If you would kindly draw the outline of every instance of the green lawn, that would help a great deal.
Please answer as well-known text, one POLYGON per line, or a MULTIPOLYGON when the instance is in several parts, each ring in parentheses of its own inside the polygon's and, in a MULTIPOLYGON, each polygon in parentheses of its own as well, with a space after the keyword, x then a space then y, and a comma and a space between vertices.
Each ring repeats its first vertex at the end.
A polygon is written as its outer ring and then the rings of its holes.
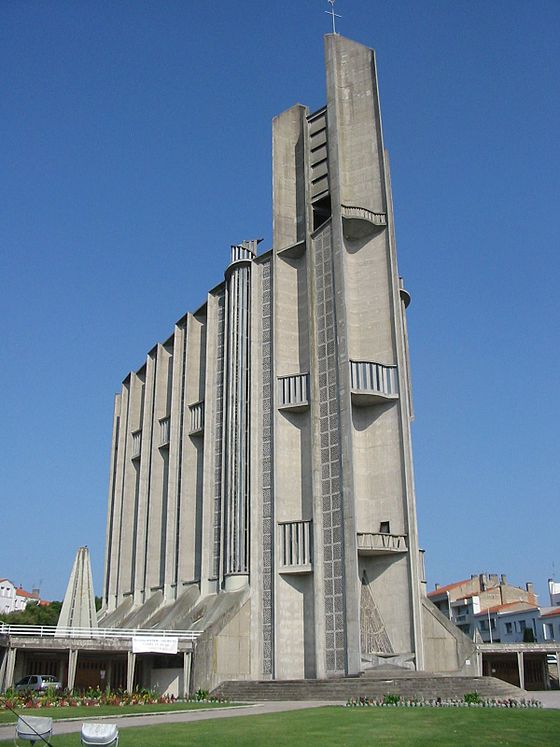
MULTIPOLYGON (((129 714, 134 715, 146 713, 170 711, 180 711, 205 708, 226 707, 232 704, 204 703, 189 702, 191 703, 155 704, 119 706, 102 706, 90 707, 84 706, 29 709, 16 708, 17 715, 42 716, 50 717, 54 719, 79 718, 87 719, 100 716, 121 715, 129 714)), ((14 723, 18 720, 10 711, 0 710, 0 723, 14 723)))
MULTIPOLYGON (((435 747, 439 745, 469 747, 479 747, 487 745, 516 745, 524 747, 550 747, 560 744, 560 711, 538 710, 422 709, 412 710, 397 708, 391 709, 327 707, 284 713, 208 720, 189 724, 171 724, 163 727, 125 728, 120 730, 120 747, 183 747, 187 745, 206 745, 214 747, 288 745, 292 747, 306 747, 316 745, 337 747, 363 745, 411 745, 415 747, 435 747)), ((53 747, 75 745, 77 735, 56 736, 52 738, 53 747)))

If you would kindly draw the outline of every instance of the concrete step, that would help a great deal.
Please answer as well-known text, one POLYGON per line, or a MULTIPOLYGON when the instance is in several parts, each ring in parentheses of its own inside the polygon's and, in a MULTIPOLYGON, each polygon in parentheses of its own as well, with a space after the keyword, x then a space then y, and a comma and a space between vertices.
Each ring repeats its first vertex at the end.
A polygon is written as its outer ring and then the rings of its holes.
POLYGON ((481 697, 494 698, 517 698, 528 697, 526 692, 514 686, 492 677, 463 677, 426 675, 418 676, 418 672, 407 676, 390 677, 385 671, 382 677, 343 678, 324 680, 225 681, 214 691, 232 700, 254 701, 287 700, 324 700, 341 701, 358 697, 381 698, 386 694, 396 694, 409 699, 463 698, 465 694, 476 691, 481 697))

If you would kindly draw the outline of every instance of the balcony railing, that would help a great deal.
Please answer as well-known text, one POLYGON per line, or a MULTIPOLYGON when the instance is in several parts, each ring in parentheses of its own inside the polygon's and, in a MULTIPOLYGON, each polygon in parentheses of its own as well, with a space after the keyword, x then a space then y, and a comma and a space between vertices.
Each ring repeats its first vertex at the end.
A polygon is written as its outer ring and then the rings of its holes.
POLYGON ((190 435, 193 435, 202 433, 204 429, 204 401, 200 401, 189 406, 190 408, 190 435))
POLYGON ((373 212, 363 207, 342 205, 341 209, 343 221, 343 229, 345 237, 351 239, 357 239, 364 238, 382 230, 387 226, 387 217, 385 213, 377 212, 373 212))
POLYGON ((390 401, 398 398, 398 374, 396 366, 389 366, 373 362, 359 361, 350 361, 351 386, 352 400, 356 405, 364 405, 375 404, 390 401))
POLYGON ((307 373, 298 374, 280 377, 278 379, 278 405, 280 409, 295 411, 307 409, 309 405, 309 377, 307 373))
POLYGON ((135 459, 139 458, 141 454, 142 436, 142 431, 141 429, 132 433, 132 449, 131 458, 135 459))
POLYGON ((301 521, 287 522, 283 522, 279 524, 281 546, 280 573, 309 573, 312 569, 312 546, 311 521, 305 521, 301 521))
POLYGON ((363 555, 382 555, 398 553, 405 553, 408 549, 406 539, 406 535, 399 535, 384 533, 357 533, 357 548, 359 553, 363 555))
POLYGON ((0 623, 0 635, 15 636, 28 636, 46 638, 62 637, 86 639, 101 639, 147 637, 174 637, 183 640, 195 640, 201 635, 201 631, 187 630, 130 629, 124 628, 101 628, 71 627, 24 625, 16 625, 0 623))
POLYGON ((168 416, 159 420, 160 428, 160 447, 163 447, 169 445, 170 439, 170 417, 168 416))

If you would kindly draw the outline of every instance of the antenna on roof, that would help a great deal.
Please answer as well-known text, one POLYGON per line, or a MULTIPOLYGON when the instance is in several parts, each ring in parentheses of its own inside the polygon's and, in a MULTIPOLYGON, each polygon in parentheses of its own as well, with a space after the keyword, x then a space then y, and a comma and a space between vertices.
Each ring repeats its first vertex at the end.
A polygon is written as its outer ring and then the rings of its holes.
POLYGON ((335 19, 343 17, 334 12, 334 7, 336 0, 327 0, 330 6, 330 10, 324 11, 326 13, 332 16, 332 30, 333 34, 337 34, 336 27, 336 23, 335 19))

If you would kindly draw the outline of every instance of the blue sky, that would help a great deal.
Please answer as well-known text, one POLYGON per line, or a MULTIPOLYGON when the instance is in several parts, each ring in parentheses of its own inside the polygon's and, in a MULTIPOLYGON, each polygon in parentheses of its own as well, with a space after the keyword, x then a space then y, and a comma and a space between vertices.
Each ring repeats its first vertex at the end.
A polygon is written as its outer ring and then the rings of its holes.
MULTIPOLYGON (((91 547, 95 587, 101 589, 113 396, 127 372, 140 366, 148 349, 168 336, 175 320, 202 304, 207 290, 222 279, 230 243, 260 235, 271 241, 271 117, 299 101, 315 110, 325 102, 322 35, 330 30, 323 0, 204 2, 165 0, 50 0, 4 0, 0 9, 0 61, 3 80, 0 116, 0 270, 2 323, 0 493, 0 574, 28 587, 39 583, 46 598, 62 598, 77 546, 91 547)), ((543 600, 554 562, 560 575, 558 443, 560 360, 558 338, 560 143, 559 62, 560 5, 557 0, 481 2, 474 0, 375 3, 370 0, 338 0, 339 32, 377 50, 385 140, 391 156, 400 270, 413 297, 408 316, 415 404, 414 445, 419 526, 431 586, 485 571, 507 573, 513 584, 533 580, 543 600)))

